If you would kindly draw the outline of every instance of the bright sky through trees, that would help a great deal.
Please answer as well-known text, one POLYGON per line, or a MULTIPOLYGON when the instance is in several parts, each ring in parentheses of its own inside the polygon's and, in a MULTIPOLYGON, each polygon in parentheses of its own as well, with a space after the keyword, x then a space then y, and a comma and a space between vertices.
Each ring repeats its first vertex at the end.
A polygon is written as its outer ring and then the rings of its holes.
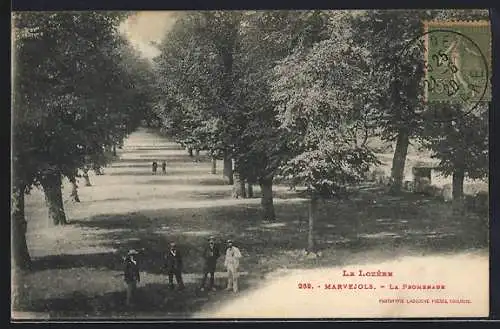
POLYGON ((175 12, 171 11, 140 11, 135 14, 130 16, 122 25, 122 30, 134 46, 142 53, 144 57, 152 58, 159 54, 159 50, 151 43, 159 43, 166 34, 166 32, 172 25, 175 20, 175 12))

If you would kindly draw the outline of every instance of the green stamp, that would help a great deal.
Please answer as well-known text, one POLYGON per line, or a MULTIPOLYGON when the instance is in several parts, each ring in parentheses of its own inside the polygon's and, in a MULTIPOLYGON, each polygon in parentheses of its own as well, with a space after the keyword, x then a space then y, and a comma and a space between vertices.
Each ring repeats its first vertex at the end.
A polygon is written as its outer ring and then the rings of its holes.
POLYGON ((425 22, 425 61, 424 65, 425 73, 425 101, 430 102, 445 102, 459 104, 467 104, 491 101, 491 38, 490 25, 488 21, 442 21, 440 22, 425 22))

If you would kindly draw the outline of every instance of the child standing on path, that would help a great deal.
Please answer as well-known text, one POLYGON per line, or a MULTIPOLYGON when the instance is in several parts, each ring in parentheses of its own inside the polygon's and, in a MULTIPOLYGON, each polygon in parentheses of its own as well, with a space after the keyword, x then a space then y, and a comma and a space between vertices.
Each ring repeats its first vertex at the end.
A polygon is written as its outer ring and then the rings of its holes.
POLYGON ((224 264, 228 272, 228 284, 226 290, 230 291, 232 289, 235 293, 238 292, 238 281, 239 261, 242 256, 240 251, 237 247, 233 246, 233 240, 227 240, 228 247, 226 251, 225 262, 224 264))

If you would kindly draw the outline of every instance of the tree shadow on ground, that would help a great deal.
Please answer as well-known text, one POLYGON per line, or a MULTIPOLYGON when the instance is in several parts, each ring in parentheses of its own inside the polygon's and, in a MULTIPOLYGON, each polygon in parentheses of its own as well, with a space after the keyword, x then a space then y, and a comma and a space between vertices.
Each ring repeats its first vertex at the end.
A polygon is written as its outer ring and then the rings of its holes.
MULTIPOLYGON (((170 290, 168 284, 149 283, 138 287, 131 306, 125 304, 126 293, 124 284, 121 290, 91 296, 75 291, 63 297, 31 300, 25 300, 15 307, 26 312, 47 312, 54 319, 86 319, 111 318, 136 318, 147 319, 170 318, 185 318, 187 314, 193 314, 200 310, 207 304, 230 300, 236 297, 223 290, 225 284, 220 281, 216 280, 217 292, 200 292, 197 283, 187 284, 184 291, 170 290)), ((242 283, 241 287, 242 291, 248 288, 247 284, 242 283)))
POLYGON ((107 175, 112 176, 122 176, 126 177, 135 176, 160 176, 161 174, 161 169, 159 174, 157 171, 157 174, 153 174, 151 170, 144 169, 146 170, 142 171, 124 171, 108 173, 107 175))
MULTIPOLYGON (((125 168, 129 169, 138 168, 147 168, 151 169, 152 167, 152 162, 154 161, 141 161, 143 162, 131 161, 130 162, 125 160, 121 162, 121 164, 117 162, 117 164, 110 165, 108 168, 113 168, 120 169, 125 168)), ((172 163, 183 163, 183 167, 185 165, 189 165, 191 164, 185 161, 173 161, 171 162, 167 162, 167 170, 172 168, 172 163)), ((192 166, 199 165, 204 166, 201 168, 208 168, 209 171, 210 165, 208 162, 194 162, 193 161, 192 166)), ((160 159, 158 165, 158 171, 161 172, 161 163, 162 159, 160 159)))
POLYGON ((133 153, 137 153, 153 151, 153 152, 170 151, 181 151, 185 149, 175 144, 169 144, 171 145, 167 145, 152 147, 136 147, 130 146, 126 148, 128 149, 121 151, 124 153, 128 153, 126 154, 133 153))
POLYGON ((203 192, 191 192, 189 196, 190 199, 197 200, 224 200, 231 199, 232 191, 228 189, 229 190, 221 191, 208 191, 204 190, 203 192))
MULTIPOLYGON (((201 251, 209 235, 214 235, 221 241, 231 237, 246 254, 244 264, 258 271, 261 257, 280 257, 284 252, 307 248, 307 203, 275 204, 278 218, 276 222, 261 221, 260 205, 229 205, 218 207, 203 208, 147 210, 123 214, 100 215, 81 221, 75 221, 74 225, 98 230, 98 245, 123 252, 129 249, 144 249, 141 259, 141 266, 144 271, 157 274, 162 273, 163 258, 170 241, 176 241, 185 256, 185 272, 201 272, 202 266, 201 251)), ((424 199, 411 195, 378 197, 373 194, 355 200, 333 201, 320 204, 316 229, 318 248, 334 252, 343 249, 354 253, 379 248, 393 249, 398 248, 413 249, 434 253, 468 250, 487 247, 488 226, 479 218, 471 214, 454 214, 447 204, 431 199, 424 199)), ((35 268, 68 267, 86 266, 91 267, 104 267, 115 270, 120 269, 121 259, 116 255, 93 254, 84 256, 60 255, 34 260, 35 268)), ((305 265, 298 259, 285 261, 290 267, 305 265)), ((320 259, 315 264, 325 263, 332 266, 332 259, 320 259)))
POLYGON ((80 268, 84 267, 91 268, 104 268, 112 270, 123 270, 123 264, 119 255, 109 252, 103 253, 79 254, 67 254, 51 255, 38 258, 35 258, 32 263, 32 271, 41 271, 49 269, 61 269, 80 268))
POLYGON ((156 174, 153 174, 151 169, 148 170, 145 166, 144 170, 136 171, 120 171, 108 173, 107 175, 112 176, 122 176, 126 177, 133 176, 160 176, 162 177, 175 175, 174 176, 180 175, 184 176, 199 175, 209 175, 209 170, 207 166, 206 168, 200 167, 188 167, 184 169, 167 169, 166 174, 161 173, 161 167, 156 174))
POLYGON ((210 189, 208 188, 203 190, 203 192, 197 192, 187 189, 178 189, 174 191, 168 191, 168 181, 163 184, 153 184, 164 187, 159 189, 158 187, 157 194, 139 194, 128 197, 105 198, 103 199, 81 200, 80 204, 88 203, 94 205, 101 203, 126 201, 135 202, 156 200, 158 204, 175 203, 177 200, 184 201, 188 200, 189 202, 200 201, 218 200, 219 201, 225 200, 229 201, 234 200, 231 196, 231 191, 228 189, 222 190, 210 189))
MULTIPOLYGON (((149 155, 148 157, 132 158, 121 158, 114 162, 110 167, 112 167, 117 164, 124 163, 147 163, 152 164, 153 161, 161 161, 165 160, 167 162, 167 166, 171 163, 187 163, 192 162, 195 158, 188 155, 174 154, 163 154, 161 155, 149 155)), ((200 162, 208 162, 207 158, 203 156, 199 156, 200 162)))
MULTIPOLYGON (((427 254, 457 252, 487 248, 488 226, 484 219, 474 214, 453 212, 450 206, 434 198, 411 194, 386 195, 383 190, 368 188, 347 200, 320 202, 316 226, 317 247, 324 253, 321 257, 313 259, 301 256, 300 251, 307 247, 307 202, 276 203, 277 220, 273 222, 262 221, 259 204, 231 205, 203 208, 145 210, 120 214, 105 214, 74 222, 72 224, 93 232, 92 243, 99 247, 112 249, 118 252, 71 255, 65 254, 34 258, 33 263, 33 272, 48 271, 95 268, 121 272, 123 265, 121 256, 129 249, 141 250, 138 259, 142 272, 165 276, 163 269, 164 256, 171 241, 176 241, 184 256, 184 273, 201 273, 203 266, 201 253, 209 235, 214 235, 222 248, 226 239, 230 237, 243 252, 242 269, 251 273, 242 282, 242 290, 251 288, 258 284, 262 276, 281 267, 294 268, 310 268, 340 266, 360 260, 352 255, 364 255, 365 259, 373 262, 392 259, 404 251, 411 250, 427 254), (370 258, 374 251, 379 258, 370 258)), ((196 283, 189 283, 185 292, 170 292, 165 284, 147 284, 139 288, 136 306, 129 311, 123 306, 124 286, 114 288, 118 290, 95 296, 90 293, 78 292, 53 298, 33 299, 21 296, 18 310, 48 312, 54 317, 81 317, 87 314, 91 317, 137 317, 141 312, 150 317, 162 317, 183 316, 194 313, 208 303, 214 303, 221 298, 227 298, 224 292, 217 292, 211 295, 197 291, 196 283)), ((222 260, 218 260, 217 271, 223 271, 222 260)))
POLYGON ((164 185, 168 184, 175 185, 197 185, 208 186, 212 185, 217 186, 224 185, 228 185, 223 178, 215 175, 212 178, 211 176, 197 177, 193 179, 183 179, 178 177, 172 176, 176 178, 169 177, 168 172, 164 179, 156 178, 157 179, 144 180, 136 183, 138 184, 155 185, 164 185))
POLYGON ((181 157, 182 157, 184 162, 189 159, 194 159, 194 155, 192 158, 188 154, 184 155, 180 155, 180 154, 176 152, 175 154, 139 154, 138 157, 142 159, 151 159, 151 161, 158 160, 163 160, 165 157, 166 161, 167 161, 171 159, 177 159, 181 157))
POLYGON ((152 166, 152 163, 148 162, 147 163, 143 163, 125 164, 116 164, 108 167, 111 168, 147 168, 151 170, 152 166))

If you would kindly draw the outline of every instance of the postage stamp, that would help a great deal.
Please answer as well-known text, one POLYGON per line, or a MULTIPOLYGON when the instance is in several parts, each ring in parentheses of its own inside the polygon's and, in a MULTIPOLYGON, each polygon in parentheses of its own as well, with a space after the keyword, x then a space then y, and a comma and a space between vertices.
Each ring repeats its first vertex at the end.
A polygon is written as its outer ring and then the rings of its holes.
POLYGON ((489 100, 491 96, 491 87, 490 83, 491 71, 491 39, 490 25, 488 21, 431 21, 425 22, 425 100, 429 102, 476 103, 489 100))

